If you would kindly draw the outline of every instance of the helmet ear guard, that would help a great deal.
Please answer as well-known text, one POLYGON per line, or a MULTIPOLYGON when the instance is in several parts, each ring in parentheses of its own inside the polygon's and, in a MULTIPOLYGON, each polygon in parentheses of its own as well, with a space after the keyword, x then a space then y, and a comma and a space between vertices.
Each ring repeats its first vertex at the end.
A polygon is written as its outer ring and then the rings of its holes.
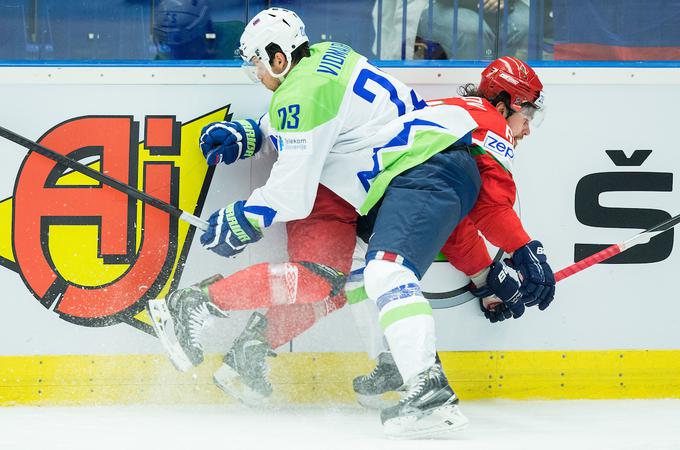
POLYGON ((292 54, 295 49, 308 41, 305 31, 305 26, 301 19, 292 11, 281 8, 270 8, 257 14, 247 25, 240 39, 239 54, 246 63, 255 63, 254 57, 264 64, 269 74, 276 78, 283 78, 289 71, 292 65, 292 54), (265 48, 271 44, 277 44, 287 59, 287 66, 280 75, 273 73, 269 56, 265 48))

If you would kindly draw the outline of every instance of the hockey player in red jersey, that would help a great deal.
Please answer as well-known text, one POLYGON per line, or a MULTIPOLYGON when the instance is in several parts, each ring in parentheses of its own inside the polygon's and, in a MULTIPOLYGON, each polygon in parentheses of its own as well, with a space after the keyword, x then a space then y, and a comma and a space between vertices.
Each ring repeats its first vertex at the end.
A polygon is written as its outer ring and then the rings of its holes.
MULTIPOLYGON (((533 70, 521 60, 510 57, 502 57, 492 62, 483 72, 479 87, 472 84, 462 86, 459 93, 463 96, 428 101, 430 107, 445 104, 464 106, 479 125, 473 134, 472 152, 479 168, 482 184, 476 204, 451 235, 441 250, 451 264, 471 278, 473 292, 480 300, 480 306, 486 318, 493 323, 522 315, 526 307, 537 305, 541 311, 546 309, 554 298, 555 280, 541 243, 530 238, 513 207, 516 196, 516 188, 512 174, 514 157, 518 143, 530 134, 534 115, 542 113, 543 103, 542 84, 533 70), (505 263, 492 261, 481 233, 490 243, 512 256, 505 262, 520 273, 521 287, 509 274, 505 263)), ((403 382, 388 350, 383 347, 383 352, 379 353, 375 369, 368 375, 354 378, 354 390, 366 404, 379 404, 370 398, 399 388, 403 382)), ((379 347, 382 342, 376 342, 373 347, 379 347)))
MULTIPOLYGON (((460 224, 441 251, 455 267, 472 277, 473 283, 478 287, 485 284, 482 278, 492 262, 478 231, 492 244, 513 256, 509 263, 517 265, 525 280, 535 276, 520 262, 536 253, 539 267, 546 269, 544 280, 533 285, 529 280, 522 290, 525 297, 532 296, 532 300, 525 300, 524 305, 529 306, 538 305, 541 310, 547 308, 554 296, 554 279, 548 267, 541 266, 545 260, 541 243, 531 240, 513 207, 516 195, 516 187, 512 176, 515 148, 521 140, 530 134, 531 123, 535 114, 540 113, 543 105, 542 84, 532 69, 520 60, 510 57, 504 57, 495 61, 484 70, 479 88, 471 84, 461 87, 462 97, 430 101, 430 105, 445 104, 464 105, 480 126, 473 133, 474 155, 483 180, 483 186, 474 208, 460 224), (514 253, 519 250, 521 254, 514 257, 514 253), (526 101, 536 95, 535 99, 526 101), (532 254, 523 255, 527 251, 532 254)), ((502 320, 511 316, 518 317, 523 313, 521 304, 513 311, 502 303, 492 311, 487 311, 486 315, 491 321, 502 320)))
MULTIPOLYGON (((266 316, 254 313, 242 334, 235 342, 215 376, 218 385, 247 402, 260 400, 271 394, 271 386, 266 378, 265 357, 275 355, 272 351, 312 326, 318 319, 346 304, 343 284, 350 267, 355 240, 357 216, 351 205, 338 202, 333 193, 320 186, 313 212, 307 219, 287 223, 289 263, 255 265, 222 279, 215 279, 171 294, 168 300, 186 304, 188 335, 196 337, 192 344, 179 350, 189 358, 184 369, 202 362, 202 347, 197 337, 209 305, 215 311, 270 308, 266 316), (203 316, 193 307, 193 299, 200 296, 203 316), (241 384, 239 392, 233 390, 235 382, 241 384)), ((541 84, 532 69, 514 58, 500 58, 486 68, 478 89, 471 85, 466 86, 465 97, 431 101, 429 105, 452 104, 464 107, 479 124, 473 135, 472 151, 482 176, 482 193, 471 213, 452 234, 442 250, 454 266, 471 277, 478 297, 497 298, 494 309, 484 309, 491 322, 523 314, 525 305, 537 304, 544 310, 554 296, 554 280, 540 243, 530 239, 513 209, 515 187, 511 172, 516 143, 530 133, 530 120, 542 103, 541 84), (477 230, 481 231, 490 242, 509 253, 514 253, 511 262, 524 275, 521 287, 512 277, 505 277, 506 269, 503 263, 493 263, 477 230)), ((389 353, 385 352, 378 359, 379 364, 371 375, 355 378, 354 387, 359 394, 373 395, 402 386, 401 378, 389 353), (387 374, 388 385, 375 385, 379 373, 387 374)))

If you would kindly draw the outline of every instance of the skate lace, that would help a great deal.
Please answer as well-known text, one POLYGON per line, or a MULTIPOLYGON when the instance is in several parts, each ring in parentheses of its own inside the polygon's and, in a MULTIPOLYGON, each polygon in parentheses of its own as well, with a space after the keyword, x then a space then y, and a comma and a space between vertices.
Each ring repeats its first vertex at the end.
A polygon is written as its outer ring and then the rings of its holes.
POLYGON ((402 399, 401 403, 407 403, 420 395, 425 386, 427 378, 427 375, 422 375, 418 377, 417 383, 411 386, 406 396, 402 399))
POLYGON ((267 356, 276 356, 276 354, 267 347, 265 352, 261 357, 257 359, 256 364, 257 369, 261 377, 265 383, 269 386, 271 386, 268 376, 272 368, 267 364, 266 359, 267 356))
POLYGON ((435 365, 430 369, 423 373, 419 374, 417 380, 411 387, 404 398, 402 399, 401 403, 407 403, 420 395, 427 384, 431 379, 436 378, 441 375, 441 369, 439 365, 435 365))
POLYGON ((206 321, 211 315, 211 314, 206 303, 202 303, 191 310, 189 316, 188 326, 189 334, 192 344, 202 350, 202 345, 200 341, 200 335, 206 321))
POLYGON ((369 374, 365 376, 366 381, 371 381, 375 379, 381 375, 382 373, 382 366, 381 364, 377 364, 374 368, 369 374))
POLYGON ((263 381, 267 386, 271 387, 271 384, 269 380, 268 375, 270 371, 270 368, 266 363, 264 358, 258 362, 258 369, 261 377, 263 381))
POLYGON ((251 378, 271 388, 271 384, 268 377, 270 369, 265 359, 266 353, 253 355, 246 358, 244 362, 245 373, 251 378))

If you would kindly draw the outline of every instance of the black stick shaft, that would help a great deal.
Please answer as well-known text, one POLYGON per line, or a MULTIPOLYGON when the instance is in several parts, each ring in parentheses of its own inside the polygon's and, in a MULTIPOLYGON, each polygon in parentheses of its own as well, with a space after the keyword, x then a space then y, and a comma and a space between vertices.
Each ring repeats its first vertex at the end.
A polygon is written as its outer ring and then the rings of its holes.
POLYGON ((624 241, 610 246, 594 254, 566 267, 555 273, 555 279, 558 282, 579 272, 597 264, 625 251, 636 245, 649 242, 651 238, 663 233, 674 227, 680 223, 680 215, 676 215, 663 222, 635 235, 624 241))
POLYGON ((134 198, 168 213, 172 216, 181 219, 202 230, 208 229, 208 223, 196 216, 186 212, 172 205, 111 177, 101 172, 99 172, 77 161, 63 155, 26 138, 12 131, 0 126, 0 136, 12 141, 25 148, 40 154, 66 167, 86 175, 134 198))

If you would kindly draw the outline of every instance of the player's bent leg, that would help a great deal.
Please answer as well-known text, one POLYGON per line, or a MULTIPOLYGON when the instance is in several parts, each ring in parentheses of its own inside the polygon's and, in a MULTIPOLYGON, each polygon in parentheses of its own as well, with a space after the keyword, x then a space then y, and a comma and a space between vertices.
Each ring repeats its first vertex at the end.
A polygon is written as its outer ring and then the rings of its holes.
MULTIPOLYGON (((309 216, 304 219, 292 221, 286 224, 288 239, 287 247, 290 260, 308 262, 308 269, 320 279, 325 279, 328 287, 327 294, 316 296, 316 301, 306 306, 283 306, 271 308, 267 313, 268 323, 266 334, 274 348, 287 343, 314 325, 317 321, 347 304, 344 290, 345 276, 349 273, 356 240, 357 213, 353 206, 323 185, 319 184, 314 206, 309 216)), ((308 292, 312 286, 310 283, 299 283, 298 296, 303 292, 308 292)))
POLYGON ((224 363, 214 375, 214 383, 228 394, 251 406, 256 406, 266 401, 272 393, 272 387, 267 378, 268 366, 261 354, 266 352, 266 356, 277 356, 272 350, 287 343, 308 329, 321 318, 345 305, 345 295, 336 295, 314 303, 296 304, 272 307, 264 317, 258 313, 254 313, 244 331, 225 358, 224 363), (243 344, 250 338, 251 346, 245 349, 243 344), (257 332, 253 333, 248 329, 253 330, 253 323, 257 323, 257 332), (253 341, 259 342, 256 346, 253 341))
POLYGON ((419 373, 433 365, 435 361, 435 330, 431 306, 421 293, 418 279, 412 271, 403 265, 392 261, 375 259, 368 262, 364 274, 366 294, 377 303, 379 314, 378 320, 392 352, 395 362, 406 382, 419 373), (418 336, 415 341, 413 336, 418 336))
POLYGON ((298 263, 270 264, 257 265, 267 270, 269 280, 264 280, 269 289, 259 290, 252 288, 263 280, 254 280, 245 287, 240 287, 231 281, 216 283, 211 290, 211 296, 221 292, 220 305, 224 306, 226 297, 236 297, 235 293, 254 298, 258 292, 262 303, 257 305, 250 303, 252 309, 273 304, 265 317, 258 313, 254 313, 245 329, 224 359, 224 364, 214 375, 214 381, 222 390, 247 404, 254 405, 259 404, 272 394, 272 387, 266 377, 267 367, 263 354, 275 356, 272 350, 288 342, 311 327, 318 319, 343 306, 346 298, 340 292, 344 283, 345 275, 329 267, 314 263, 300 262, 298 263), (224 286, 232 286, 231 295, 227 295, 228 290, 224 286), (283 297, 284 301, 275 301, 283 297))
POLYGON ((369 409, 384 409, 397 403, 400 397, 395 393, 405 387, 400 373, 384 339, 383 332, 379 325, 378 318, 379 313, 376 305, 365 292, 363 272, 365 263, 366 244, 358 238, 353 259, 352 271, 345 286, 347 301, 362 341, 365 345, 369 358, 376 360, 376 365, 370 373, 353 378, 353 389, 356 395, 358 403, 369 409))
POLYGON ((385 341, 382 330, 378 322, 378 310, 376 305, 367 295, 364 286, 365 255, 367 251, 367 245, 361 238, 357 237, 352 264, 352 270, 345 285, 345 292, 356 327, 369 357, 376 361, 376 366, 370 373, 353 378, 353 389, 356 395, 358 403, 367 408, 374 409, 382 409, 395 404, 399 399, 397 391, 404 387, 402 378, 385 341))
POLYGON ((267 320, 262 314, 255 312, 250 318, 244 330, 236 340, 224 358, 221 367, 214 373, 213 380, 218 387, 228 394, 251 406, 259 405, 272 395, 272 387, 268 377, 268 368, 265 358, 276 356, 263 334, 267 324, 267 320))
POLYGON ((421 292, 418 280, 425 272, 455 227, 472 207, 477 197, 481 183, 477 166, 462 142, 455 144, 420 164, 398 175, 390 182, 379 205, 366 257, 368 262, 364 274, 366 292, 379 308, 379 320, 400 373, 409 386, 408 394, 395 406, 384 410, 381 415, 386 434, 395 437, 419 437, 432 436, 464 427, 467 422, 458 409, 458 400, 435 358, 435 334, 431 308, 421 292))
POLYGON ((218 309, 211 304, 206 290, 208 286, 221 279, 221 275, 215 275, 205 280, 186 288, 175 291, 169 294, 166 299, 150 300, 147 305, 147 311, 156 334, 171 361, 179 371, 185 371, 200 364, 203 360, 203 348, 200 339, 200 334, 206 321, 211 315, 211 305, 213 312, 219 313, 218 309))
POLYGON ((379 320, 399 371, 408 385, 408 393, 397 405, 383 410, 381 416, 386 435, 390 437, 409 438, 433 436, 462 429, 467 425, 467 419, 460 413, 457 396, 450 386, 436 357, 434 322, 430 305, 422 294, 417 277, 410 269, 393 261, 373 259, 369 261, 364 272, 365 288, 369 297, 375 300, 379 310, 379 320))
MULTIPOLYGON (((269 307, 266 317, 266 325, 260 332, 270 349, 279 347, 310 328, 321 318, 342 307, 346 302, 342 289, 345 276, 349 270, 356 232, 356 212, 352 206, 323 185, 319 185, 313 210, 307 218, 287 223, 289 259, 295 262, 272 265, 253 266, 245 280, 240 281, 234 278, 219 284, 211 292, 223 309, 237 308, 246 309, 269 307), (247 295, 233 295, 237 292, 247 291, 247 295)), ((231 384, 247 384, 245 380, 231 379, 231 384)), ((238 372, 232 368, 224 368, 233 379, 233 374, 238 372)), ((221 376, 218 372, 215 376, 217 385, 221 376)))
MULTIPOLYGON (((286 276, 287 283, 278 283, 279 289, 261 292, 260 297, 273 298, 285 298, 304 303, 290 303, 276 304, 270 308, 265 316, 255 313, 241 335, 225 358, 222 366, 214 375, 214 381, 222 390, 249 405, 256 405, 261 403, 272 394, 272 386, 266 378, 267 365, 262 353, 267 353, 268 356, 276 356, 271 350, 289 342, 308 329, 321 318, 342 307, 345 303, 345 296, 339 292, 344 282, 344 275, 328 267, 313 263, 301 262, 299 263, 286 263, 287 266, 296 265, 300 271, 294 277, 286 276), (244 343, 255 340, 259 342, 256 346, 244 347, 244 343), (243 362, 240 360, 253 362, 252 366, 243 362), (309 303, 314 297, 317 302, 309 303), (289 293, 281 294, 282 289, 289 293), (290 292, 298 292, 291 296, 290 292), (280 293, 269 294, 275 291, 280 293)), ((245 290, 252 291, 251 286, 245 290)))
POLYGON ((312 262, 302 261, 280 263, 261 263, 250 266, 235 273, 211 285, 208 290, 212 302, 220 309, 225 311, 236 310, 249 310, 295 304, 310 303, 315 303, 329 296, 335 295, 341 290, 344 283, 345 275, 334 268, 312 262))

